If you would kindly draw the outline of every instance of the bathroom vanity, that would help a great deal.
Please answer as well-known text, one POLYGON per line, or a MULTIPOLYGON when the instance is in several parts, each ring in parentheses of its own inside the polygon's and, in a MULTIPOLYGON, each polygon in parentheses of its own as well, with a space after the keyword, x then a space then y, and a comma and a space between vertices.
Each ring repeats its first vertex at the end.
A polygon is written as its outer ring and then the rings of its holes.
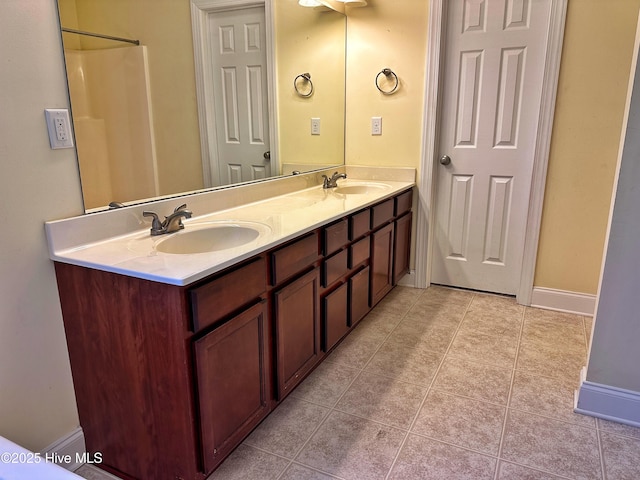
MULTIPOLYGON (((393 182, 393 187, 370 195, 351 194, 322 201, 341 202, 343 214, 338 217, 331 207, 324 222, 314 217, 311 205, 281 214, 310 218, 311 226, 247 251, 223 263, 217 257, 218 267, 205 266, 209 257, 201 255, 205 274, 168 281, 158 274, 179 255, 153 253, 148 260, 157 262, 155 273, 122 272, 78 260, 78 250, 53 254, 81 424, 88 452, 102 452, 103 468, 123 478, 148 479, 205 479, 259 423, 284 399, 393 287, 409 268, 412 214, 412 182, 393 182)), ((131 248, 131 238, 119 240, 131 248)), ((281 225, 287 224, 283 216, 277 215, 281 225)), ((117 247, 100 245, 84 249, 117 247)))

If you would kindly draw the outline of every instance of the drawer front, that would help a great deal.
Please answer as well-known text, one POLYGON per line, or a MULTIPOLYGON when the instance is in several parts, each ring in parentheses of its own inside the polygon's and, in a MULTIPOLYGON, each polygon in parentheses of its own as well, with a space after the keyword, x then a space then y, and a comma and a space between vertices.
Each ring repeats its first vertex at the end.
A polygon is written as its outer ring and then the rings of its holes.
POLYGON ((369 208, 363 211, 353 215, 349 219, 350 223, 349 240, 355 240, 367 234, 370 230, 370 221, 371 213, 369 208))
POLYGON ((408 191, 401 194, 395 198, 395 217, 399 216, 410 210, 412 205, 412 198, 413 194, 412 189, 408 191))
POLYGON ((314 231, 291 244, 276 251, 271 254, 272 266, 272 284, 276 285, 298 273, 315 262, 319 257, 318 232, 314 231))
POLYGON ((356 266, 369 259, 370 253, 370 237, 365 237, 354 244, 350 247, 350 251, 349 268, 352 269, 356 266))
POLYGON ((348 273, 348 250, 345 249, 325 260, 323 265, 322 286, 327 287, 348 273))
POLYGON ((193 329, 196 332, 211 325, 244 306, 258 299, 266 291, 266 262, 264 257, 260 257, 240 267, 190 291, 192 307, 193 329))
POLYGON ((386 223, 392 219, 394 215, 394 199, 392 198, 383 202, 372 207, 372 215, 371 228, 374 229, 386 223))
POLYGON ((347 244, 349 240, 348 235, 348 223, 347 219, 344 219, 323 229, 323 252, 325 256, 327 256, 337 251, 347 244))

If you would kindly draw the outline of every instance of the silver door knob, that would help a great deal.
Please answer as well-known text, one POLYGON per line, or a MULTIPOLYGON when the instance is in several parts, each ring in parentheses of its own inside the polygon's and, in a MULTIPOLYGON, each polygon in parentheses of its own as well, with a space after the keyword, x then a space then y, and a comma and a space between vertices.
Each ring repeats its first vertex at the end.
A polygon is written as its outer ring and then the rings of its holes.
POLYGON ((444 155, 439 159, 440 164, 445 165, 445 166, 451 164, 451 159, 448 155, 444 155))
POLYGON ((266 151, 265 153, 264 151, 263 158, 268 161, 270 160, 270 151, 266 151))

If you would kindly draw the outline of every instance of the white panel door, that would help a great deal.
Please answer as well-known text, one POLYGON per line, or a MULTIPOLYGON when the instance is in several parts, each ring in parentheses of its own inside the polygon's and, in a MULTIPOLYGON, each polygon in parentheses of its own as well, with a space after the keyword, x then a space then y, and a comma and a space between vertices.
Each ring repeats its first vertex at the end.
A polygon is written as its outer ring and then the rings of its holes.
POLYGON ((269 139, 265 15, 264 7, 251 8, 213 13, 209 15, 209 27, 211 46, 216 135, 219 176, 219 184, 226 184, 265 178, 271 176, 269 148, 269 139))
POLYGON ((457 0, 449 3, 444 66, 444 80, 439 152, 444 158, 438 166, 437 184, 435 238, 431 281, 435 283, 515 295, 519 286, 541 96, 550 14, 551 0, 457 0))

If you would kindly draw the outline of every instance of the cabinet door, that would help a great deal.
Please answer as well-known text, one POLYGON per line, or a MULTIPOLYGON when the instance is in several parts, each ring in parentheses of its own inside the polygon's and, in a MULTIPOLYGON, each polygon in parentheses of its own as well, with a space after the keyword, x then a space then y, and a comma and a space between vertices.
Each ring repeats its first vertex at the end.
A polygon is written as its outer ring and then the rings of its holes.
POLYGON ((267 317, 266 300, 248 309, 195 342, 195 357, 201 425, 202 446, 205 471, 209 472, 218 465, 269 412, 269 372, 267 340, 267 317))
POLYGON ((348 304, 348 284, 346 283, 335 290, 323 298, 323 308, 324 352, 329 351, 349 330, 347 314, 348 304))
POLYGON ((319 268, 316 268, 275 293, 274 298, 277 351, 278 397, 282 399, 303 379, 305 374, 313 368, 320 358, 320 326, 319 291, 320 281, 319 268))
POLYGON ((349 306, 350 310, 349 317, 349 324, 351 327, 355 325, 368 313, 370 308, 369 299, 369 287, 370 267, 365 267, 364 269, 352 276, 349 280, 349 306))
POLYGON ((395 236, 394 240, 395 244, 394 251, 393 274, 393 284, 395 285, 405 274, 409 272, 410 262, 410 250, 412 219, 412 214, 410 212, 395 220, 395 236))
POLYGON ((391 223, 372 234, 371 261, 371 307, 375 306, 392 288, 393 275, 393 270, 392 266, 393 262, 394 236, 394 224, 391 223))

